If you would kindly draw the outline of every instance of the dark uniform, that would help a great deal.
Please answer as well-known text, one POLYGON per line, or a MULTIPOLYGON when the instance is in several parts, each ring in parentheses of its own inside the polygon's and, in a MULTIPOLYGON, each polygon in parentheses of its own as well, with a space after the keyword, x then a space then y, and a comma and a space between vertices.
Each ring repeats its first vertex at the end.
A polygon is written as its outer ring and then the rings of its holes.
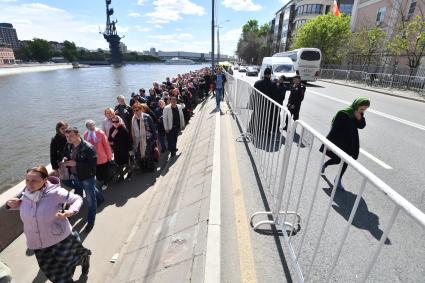
POLYGON ((299 113, 302 101, 303 101, 306 88, 304 84, 300 83, 300 84, 291 86, 290 94, 287 105, 288 109, 291 113, 294 121, 299 119, 299 113))

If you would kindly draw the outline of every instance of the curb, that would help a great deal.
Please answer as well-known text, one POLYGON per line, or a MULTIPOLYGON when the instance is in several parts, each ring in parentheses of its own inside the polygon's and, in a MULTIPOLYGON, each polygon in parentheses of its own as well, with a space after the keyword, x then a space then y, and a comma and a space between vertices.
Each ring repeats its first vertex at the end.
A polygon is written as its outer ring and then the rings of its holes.
POLYGON ((213 283, 220 282, 221 274, 221 197, 220 193, 221 187, 221 169, 220 162, 221 164, 220 153, 221 155, 220 147, 221 139, 220 135, 221 131, 220 122, 220 110, 215 114, 216 118, 214 140, 214 151, 213 162, 212 179, 210 191, 210 204, 208 226, 207 243, 205 261, 205 268, 204 283, 213 283))
POLYGON ((356 86, 353 85, 340 83, 328 80, 319 79, 318 81, 321 81, 334 84, 350 87, 363 90, 370 91, 391 96, 405 99, 419 102, 424 103, 425 103, 425 99, 423 100, 424 99, 413 98, 399 95, 390 93, 388 92, 377 90, 372 89, 364 87, 356 86))

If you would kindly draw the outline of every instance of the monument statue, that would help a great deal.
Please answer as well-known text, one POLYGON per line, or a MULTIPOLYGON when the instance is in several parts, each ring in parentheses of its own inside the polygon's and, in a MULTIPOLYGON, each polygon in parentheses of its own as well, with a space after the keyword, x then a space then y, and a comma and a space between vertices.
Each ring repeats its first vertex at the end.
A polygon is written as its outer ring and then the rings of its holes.
POLYGON ((111 4, 112 0, 105 0, 106 4, 106 14, 107 18, 105 31, 102 33, 104 37, 109 44, 110 51, 111 55, 111 63, 115 66, 122 66, 122 52, 120 49, 120 43, 121 37, 117 34, 116 23, 119 21, 115 20, 111 21, 111 17, 114 13, 114 9, 109 7, 111 4))

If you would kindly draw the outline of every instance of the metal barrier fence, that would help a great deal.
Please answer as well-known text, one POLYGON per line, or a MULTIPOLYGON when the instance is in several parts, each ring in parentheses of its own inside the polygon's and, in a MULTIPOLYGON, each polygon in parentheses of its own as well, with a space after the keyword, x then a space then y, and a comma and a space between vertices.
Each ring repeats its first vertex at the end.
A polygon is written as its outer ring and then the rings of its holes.
POLYGON ((331 281, 346 282, 392 282, 396 280, 407 282, 419 282, 425 278, 425 241, 419 241, 425 236, 425 214, 418 209, 363 166, 340 149, 303 121, 289 122, 288 132, 282 130, 289 112, 244 81, 231 77, 232 85, 226 85, 227 95, 228 101, 241 127, 245 137, 250 137, 251 147, 255 154, 254 160, 256 167, 260 169, 264 184, 272 198, 270 211, 258 211, 251 216, 251 224, 255 230, 259 230, 265 225, 275 225, 283 234, 282 248, 290 259, 291 274, 301 282, 327 282, 331 281), (335 188, 339 181, 344 163, 349 167, 351 177, 349 191, 340 191, 335 188), (322 175, 321 170, 328 152, 332 152, 343 161, 335 168, 328 168, 326 174, 322 175), (335 177, 332 183, 326 175, 335 177), (318 151, 322 145, 324 150, 318 151), (354 226, 358 229, 349 229, 354 226))
POLYGON ((350 81, 376 87, 389 88, 403 89, 417 91, 425 91, 425 77, 394 74, 376 73, 370 73, 362 71, 345 70, 331 69, 321 69, 320 78, 324 79, 339 80, 350 81))

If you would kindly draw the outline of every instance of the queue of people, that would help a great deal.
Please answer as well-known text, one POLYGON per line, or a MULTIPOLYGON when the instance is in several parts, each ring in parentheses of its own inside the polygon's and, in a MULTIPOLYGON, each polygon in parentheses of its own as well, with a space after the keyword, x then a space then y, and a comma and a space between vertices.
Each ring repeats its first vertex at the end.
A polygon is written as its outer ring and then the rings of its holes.
MULTIPOLYGON (((26 171, 26 186, 19 195, 7 201, 6 209, 19 209, 28 249, 34 251, 40 269, 52 283, 73 282, 74 272, 77 266, 82 266, 82 277, 89 273, 91 251, 84 247, 77 231, 73 230, 68 218, 78 213, 85 197, 88 206, 87 224, 83 232, 88 233, 94 228, 97 209, 104 201, 103 190, 107 188, 111 180, 123 181, 130 180, 134 170, 154 171, 161 154, 166 154, 169 150, 171 159, 176 155, 178 137, 192 117, 194 108, 208 93, 212 86, 212 78, 208 70, 204 69, 177 76, 171 81, 169 77, 161 84, 154 82, 147 96, 143 88, 132 94, 128 105, 124 96, 119 94, 116 106, 104 110, 104 118, 99 129, 91 119, 85 122, 86 130, 81 135, 79 129, 62 121, 58 122, 50 146, 50 159, 53 171, 50 175, 45 167, 40 165, 26 171)), ((1 265, 2 273, 6 266, 1 265)))

